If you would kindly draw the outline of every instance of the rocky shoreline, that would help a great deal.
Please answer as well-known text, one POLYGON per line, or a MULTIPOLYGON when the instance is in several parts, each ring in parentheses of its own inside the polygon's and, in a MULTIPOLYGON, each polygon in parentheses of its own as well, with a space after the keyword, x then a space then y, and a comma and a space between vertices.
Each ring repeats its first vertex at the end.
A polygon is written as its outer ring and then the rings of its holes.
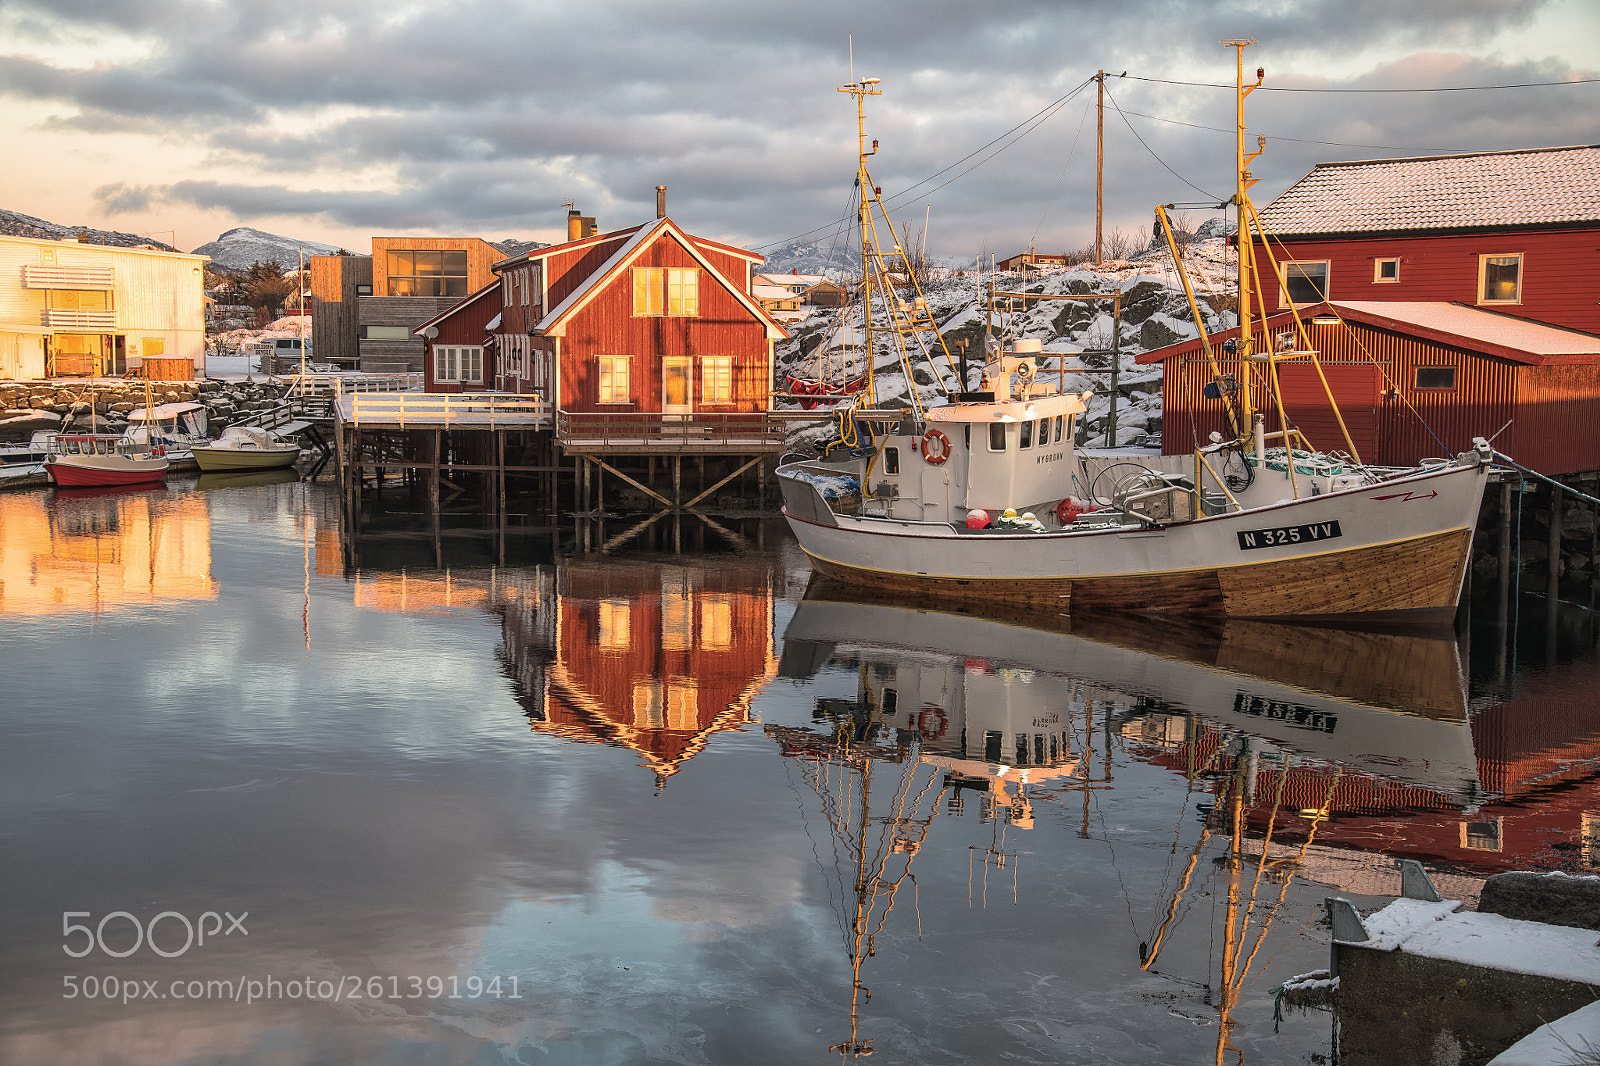
MULTIPOLYGON (((143 408, 146 401, 143 381, 98 380, 83 382, 0 382, 0 443, 26 443, 36 431, 90 431, 121 433, 128 425, 128 413, 143 408)), ((267 380, 234 383, 209 379, 196 382, 151 382, 151 399, 155 405, 191 401, 201 403, 206 409, 211 429, 217 432, 249 412, 276 405, 288 391, 288 384, 267 380)))

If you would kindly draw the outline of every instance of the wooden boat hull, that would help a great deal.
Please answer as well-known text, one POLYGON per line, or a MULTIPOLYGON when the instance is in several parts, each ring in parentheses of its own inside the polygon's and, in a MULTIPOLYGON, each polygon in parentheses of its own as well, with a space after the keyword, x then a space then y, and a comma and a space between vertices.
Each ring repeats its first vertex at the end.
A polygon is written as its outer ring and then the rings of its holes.
POLYGON ((202 472, 228 472, 276 469, 292 466, 299 456, 298 446, 283 448, 264 448, 256 449, 196 446, 190 451, 202 472))
POLYGON ((133 485, 163 481, 170 465, 165 457, 133 458, 117 455, 90 455, 86 456, 58 456, 45 463, 45 471, 54 484, 64 487, 90 487, 133 485))
POLYGON ((1154 528, 1036 533, 966 532, 948 523, 912 522, 834 514, 806 481, 784 478, 785 514, 816 571, 841 582, 966 599, 1000 600, 1072 614, 1105 610, 1247 617, 1380 618, 1419 623, 1449 620, 1458 603, 1487 472, 1485 466, 1457 465, 1354 489, 1154 528))

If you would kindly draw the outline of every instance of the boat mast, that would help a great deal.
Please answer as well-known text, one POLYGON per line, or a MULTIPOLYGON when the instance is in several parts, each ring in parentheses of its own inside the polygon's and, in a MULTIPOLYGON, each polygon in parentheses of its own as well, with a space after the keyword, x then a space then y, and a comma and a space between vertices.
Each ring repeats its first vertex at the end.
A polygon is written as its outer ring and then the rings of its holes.
POLYGON ((1264 139, 1258 139, 1258 151, 1247 155, 1245 149, 1244 99, 1264 82, 1264 70, 1258 67, 1256 83, 1246 86, 1244 79, 1243 54, 1245 47, 1259 42, 1252 38, 1222 41, 1222 45, 1236 49, 1236 115, 1235 119, 1236 149, 1236 192, 1233 198, 1237 219, 1238 276, 1237 280, 1239 335, 1236 346, 1240 408, 1241 434, 1249 435, 1254 423, 1255 408, 1250 367, 1254 338, 1252 297, 1253 289, 1251 279, 1254 272, 1253 244, 1250 233, 1247 190, 1256 183, 1247 167, 1264 149, 1264 139))
POLYGON ((876 153, 877 147, 875 140, 869 151, 865 137, 864 114, 864 96, 883 94, 876 86, 881 82, 879 78, 864 78, 857 82, 852 82, 835 90, 853 95, 856 100, 858 124, 858 167, 856 185, 859 192, 858 221, 861 239, 863 334, 867 372, 867 384, 865 390, 867 406, 876 406, 875 379, 873 370, 874 352, 871 313, 873 258, 871 234, 870 197, 872 193, 866 162, 867 157, 876 153))

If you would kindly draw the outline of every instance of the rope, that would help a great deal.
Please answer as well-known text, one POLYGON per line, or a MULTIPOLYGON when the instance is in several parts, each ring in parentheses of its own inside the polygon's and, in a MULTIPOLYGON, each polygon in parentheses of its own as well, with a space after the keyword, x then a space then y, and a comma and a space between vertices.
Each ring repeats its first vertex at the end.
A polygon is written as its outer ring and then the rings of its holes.
POLYGON ((1567 492, 1589 503, 1600 506, 1600 499, 1565 484, 1518 463, 1502 453, 1496 451, 1493 456, 1497 462, 1510 466, 1525 475, 1529 475, 1535 479, 1567 492))

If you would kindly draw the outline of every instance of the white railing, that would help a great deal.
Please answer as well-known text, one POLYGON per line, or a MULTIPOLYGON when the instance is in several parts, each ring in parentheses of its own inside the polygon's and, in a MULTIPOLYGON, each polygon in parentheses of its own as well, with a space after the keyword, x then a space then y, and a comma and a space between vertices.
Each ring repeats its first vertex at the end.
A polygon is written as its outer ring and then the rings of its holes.
POLYGON ((52 328, 115 328, 117 324, 117 316, 114 310, 47 309, 44 313, 43 325, 52 328))
POLYGON ((39 289, 108 290, 115 288, 115 267, 83 267, 29 264, 23 266, 23 284, 24 288, 39 289))
POLYGON ((419 393, 345 392, 336 396, 334 402, 338 420, 356 425, 368 424, 407 428, 436 427, 491 428, 519 426, 528 427, 548 426, 551 422, 551 408, 548 401, 536 395, 478 393, 419 393))
POLYGON ((288 378, 290 394, 331 397, 339 394, 361 392, 396 392, 419 391, 424 387, 424 376, 420 373, 385 374, 341 373, 308 373, 302 377, 297 372, 288 378))

